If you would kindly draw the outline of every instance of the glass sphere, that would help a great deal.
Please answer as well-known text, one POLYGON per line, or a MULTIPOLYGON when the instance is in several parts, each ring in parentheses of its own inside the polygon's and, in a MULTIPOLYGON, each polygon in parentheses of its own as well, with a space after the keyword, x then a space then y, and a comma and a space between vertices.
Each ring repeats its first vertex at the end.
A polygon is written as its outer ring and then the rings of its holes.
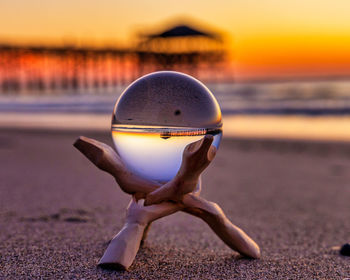
POLYGON ((205 134, 212 134, 214 138, 213 144, 218 149, 222 134, 222 121, 220 108, 215 98, 206 86, 196 79, 186 74, 170 71, 160 71, 143 76, 132 83, 121 95, 115 105, 112 118, 112 137, 117 151, 123 161, 130 170, 144 178, 160 182, 170 181, 176 174, 181 164, 183 150, 189 144, 203 138, 205 134))

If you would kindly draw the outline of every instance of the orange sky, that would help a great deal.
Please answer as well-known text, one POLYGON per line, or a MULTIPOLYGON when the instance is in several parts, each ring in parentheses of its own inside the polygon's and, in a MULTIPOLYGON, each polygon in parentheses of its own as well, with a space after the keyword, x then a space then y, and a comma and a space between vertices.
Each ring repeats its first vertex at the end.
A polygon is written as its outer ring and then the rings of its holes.
POLYGON ((325 76, 350 75, 350 0, 344 0, 219 0, 213 1, 195 0, 191 1, 187 0, 130 0, 126 1, 112 0, 59 0, 55 1, 33 0, 0 0, 0 41, 57 43, 72 42, 79 44, 112 44, 117 43, 128 45, 136 32, 151 29, 180 15, 222 30, 227 33, 233 42, 235 63, 235 73, 238 78, 249 78, 311 76, 325 76))

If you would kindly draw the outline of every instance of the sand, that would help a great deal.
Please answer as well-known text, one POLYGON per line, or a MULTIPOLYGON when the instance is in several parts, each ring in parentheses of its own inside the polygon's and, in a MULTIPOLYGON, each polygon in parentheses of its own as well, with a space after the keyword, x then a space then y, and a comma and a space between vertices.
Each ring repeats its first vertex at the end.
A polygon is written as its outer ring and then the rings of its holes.
POLYGON ((129 197, 120 190, 110 176, 98 170, 76 150, 71 145, 80 133, 111 144, 110 134, 102 132, 58 132, 7 130, 1 129, 0 136, 0 279, 342 279, 350 277, 350 258, 341 256, 335 247, 350 241, 350 144, 295 141, 240 139, 224 139, 215 160, 205 173, 202 196, 220 204, 228 217, 256 240, 262 249, 262 257, 259 261, 241 258, 220 241, 202 221, 183 213, 178 213, 154 223, 144 248, 140 250, 129 272, 106 271, 96 267, 96 263, 103 253, 107 243, 122 226, 129 197))

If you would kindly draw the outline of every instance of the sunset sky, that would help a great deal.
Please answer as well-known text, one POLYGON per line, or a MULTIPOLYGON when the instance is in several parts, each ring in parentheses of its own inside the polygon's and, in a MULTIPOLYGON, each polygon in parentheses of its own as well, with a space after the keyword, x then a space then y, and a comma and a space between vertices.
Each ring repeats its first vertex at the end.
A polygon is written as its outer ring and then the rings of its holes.
POLYGON ((127 1, 111 0, 62 0, 58 1, 20 0, 0 0, 0 42, 60 44, 64 43, 87 44, 114 44, 129 45, 137 32, 159 29, 161 25, 180 17, 193 19, 194 21, 222 31, 228 35, 235 61, 235 71, 238 78, 261 78, 350 75, 350 0, 236 0, 196 1, 182 0, 173 1, 161 0, 131 0, 127 1))

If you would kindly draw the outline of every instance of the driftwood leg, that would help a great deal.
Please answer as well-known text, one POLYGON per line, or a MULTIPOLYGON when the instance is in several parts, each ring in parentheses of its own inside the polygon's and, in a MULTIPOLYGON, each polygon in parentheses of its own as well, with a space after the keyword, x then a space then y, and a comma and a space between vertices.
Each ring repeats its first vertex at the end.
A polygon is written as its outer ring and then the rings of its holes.
POLYGON ((234 250, 245 256, 252 258, 261 258, 260 249, 256 242, 247 235, 243 230, 231 223, 231 222, 226 216, 221 208, 215 203, 208 201, 201 197, 190 194, 184 196, 183 201, 182 201, 185 207, 184 211, 200 218, 208 224, 209 226, 225 244, 234 250))
MULTIPOLYGON (((190 183, 186 184, 186 177, 181 177, 189 173, 183 171, 179 171, 175 178, 166 184, 168 189, 158 197, 161 201, 166 197, 174 201, 181 201, 181 204, 169 203, 164 202, 160 204, 148 206, 147 207, 166 205, 166 211, 162 208, 168 214, 181 210, 203 219, 229 247, 248 257, 255 258, 260 258, 260 250, 257 244, 247 235, 240 229, 232 224, 226 217, 220 207, 216 204, 199 197, 192 193, 186 194, 187 191, 193 190, 193 177, 187 177, 190 183), (170 196, 172 189, 178 190, 182 190, 181 195, 170 196), (192 186, 189 188, 185 187, 192 186)), ((95 140, 84 137, 80 137, 73 145, 91 160, 96 166, 112 175, 124 191, 128 193, 146 194, 155 190, 160 187, 158 183, 141 178, 127 170, 119 157, 111 147, 95 140)), ((195 147, 192 151, 192 155, 197 153, 204 154, 198 164, 189 164, 191 160, 184 160, 180 169, 186 169, 182 166, 187 166, 193 168, 194 174, 200 174, 215 156, 215 150, 210 150, 210 145, 212 141, 209 137, 197 142, 195 147), (207 148, 201 150, 202 145, 207 148), (195 168, 201 171, 196 172, 195 168)), ((129 246, 121 246, 121 241, 111 243, 107 250, 108 251, 118 250, 120 254, 124 255, 123 249, 129 246)), ((138 250, 146 225, 142 227, 137 227, 137 246, 133 245, 128 245, 131 247, 138 250)), ((128 244, 125 233, 131 228, 127 227, 120 232, 115 238, 115 240, 123 240, 128 244)), ((167 215, 158 213, 158 218, 167 215)), ((127 264, 122 264, 122 267, 127 268, 127 264)), ((104 262, 99 262, 102 267, 104 262)), ((151 208, 155 211, 156 208, 151 208)))
POLYGON ((98 264, 100 267, 104 268, 122 270, 127 270, 131 265, 139 249, 145 229, 152 221, 171 214, 179 210, 181 206, 175 204, 170 202, 166 202, 149 206, 144 206, 144 199, 136 200, 134 195, 128 207, 126 222, 124 226, 118 234, 112 239, 105 252, 98 264))

